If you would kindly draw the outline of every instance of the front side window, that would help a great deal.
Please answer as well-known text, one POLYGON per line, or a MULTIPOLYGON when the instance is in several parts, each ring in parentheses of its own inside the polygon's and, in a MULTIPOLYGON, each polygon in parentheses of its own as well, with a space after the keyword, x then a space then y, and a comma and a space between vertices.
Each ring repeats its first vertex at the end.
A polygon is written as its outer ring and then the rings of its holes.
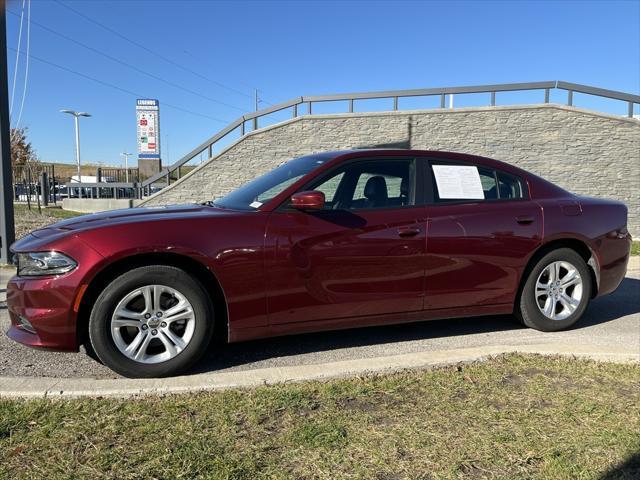
POLYGON ((414 184, 415 172, 414 161, 409 159, 396 159, 392 160, 375 160, 354 162, 338 169, 316 183, 304 189, 322 191, 325 195, 325 209, 340 210, 338 209, 351 210, 385 208, 396 208, 414 205, 414 184))

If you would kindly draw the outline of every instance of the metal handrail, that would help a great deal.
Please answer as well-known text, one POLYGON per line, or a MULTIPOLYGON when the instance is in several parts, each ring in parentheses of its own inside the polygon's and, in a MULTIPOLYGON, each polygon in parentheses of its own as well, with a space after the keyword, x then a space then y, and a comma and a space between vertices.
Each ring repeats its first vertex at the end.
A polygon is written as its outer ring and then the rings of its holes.
POLYGON ((312 103, 336 101, 349 101, 349 113, 354 112, 354 100, 383 99, 393 99, 393 111, 398 110, 398 97, 440 96, 440 107, 445 108, 446 95, 485 93, 491 93, 490 106, 496 106, 496 92, 545 90, 544 103, 549 103, 550 91, 554 89, 567 91, 567 105, 573 106, 573 93, 576 92, 628 102, 628 117, 633 117, 634 104, 640 104, 640 95, 636 95, 627 93, 556 80, 537 82, 436 88, 371 92, 364 92, 309 96, 301 96, 252 113, 245 114, 205 141, 174 163, 144 181, 140 185, 140 197, 150 194, 151 185, 162 179, 166 179, 166 185, 170 184, 172 174, 177 171, 178 178, 180 178, 180 168, 187 163, 206 151, 209 159, 213 156, 213 149, 214 145, 235 130, 239 129, 241 137, 246 134, 245 127, 248 121, 252 122, 252 131, 258 130, 258 121, 261 117, 292 108, 292 119, 299 116, 298 107, 306 104, 307 109, 306 114, 313 115, 312 103))

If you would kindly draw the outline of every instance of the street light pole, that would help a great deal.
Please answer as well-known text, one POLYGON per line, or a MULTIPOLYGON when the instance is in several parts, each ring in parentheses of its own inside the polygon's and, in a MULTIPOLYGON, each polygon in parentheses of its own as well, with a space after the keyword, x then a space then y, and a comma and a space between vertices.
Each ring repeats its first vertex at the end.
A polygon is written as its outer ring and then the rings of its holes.
MULTIPOLYGON (((78 112, 71 110, 63 109, 59 112, 69 114, 74 117, 75 132, 76 154, 77 173, 78 179, 78 183, 82 183, 81 176, 80 149, 79 122, 79 117, 91 117, 91 114, 84 112, 78 112)), ((81 188, 79 188, 78 193, 79 197, 81 197, 81 188)))
POLYGON ((79 183, 82 183, 81 176, 80 153, 80 148, 79 125, 79 120, 77 115, 74 115, 75 132, 76 154, 77 174, 79 183))
POLYGON ((5 1, 0 1, 0 52, 3 52, 0 56, 0 264, 8 264, 12 263, 9 247, 15 239, 13 200, 13 186, 10 149, 10 134, 9 113, 7 69, 6 54, 7 50, 6 39, 5 1))
POLYGON ((125 158, 125 182, 128 183, 129 183, 128 161, 129 156, 133 155, 132 154, 127 152, 122 152, 124 153, 119 154, 125 158))

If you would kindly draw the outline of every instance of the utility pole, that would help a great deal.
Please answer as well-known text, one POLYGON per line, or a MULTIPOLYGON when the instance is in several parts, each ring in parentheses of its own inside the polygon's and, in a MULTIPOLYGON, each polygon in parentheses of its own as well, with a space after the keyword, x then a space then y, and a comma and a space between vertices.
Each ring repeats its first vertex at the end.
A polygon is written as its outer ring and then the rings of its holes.
POLYGON ((8 107, 8 89, 7 68, 6 21, 5 0, 0 0, 0 54, 0 165, 0 185, 1 189, 0 198, 0 264, 11 264, 12 260, 9 248, 15 239, 15 232, 13 202, 12 174, 10 148, 10 129, 8 107))
MULTIPOLYGON (((81 175, 80 152, 79 122, 79 117, 91 117, 91 114, 84 112, 78 112, 71 110, 63 109, 59 112, 69 114, 74 117, 75 131, 76 156, 77 170, 78 182, 82 184, 81 175)), ((78 188, 79 197, 81 197, 82 188, 78 188)))
POLYGON ((254 111, 257 112, 258 110, 259 100, 258 93, 258 89, 254 89, 254 94, 255 106, 254 111))
POLYGON ((125 182, 128 183, 129 183, 129 178, 128 163, 128 159, 132 154, 127 152, 123 152, 119 154, 124 157, 125 161, 125 182))

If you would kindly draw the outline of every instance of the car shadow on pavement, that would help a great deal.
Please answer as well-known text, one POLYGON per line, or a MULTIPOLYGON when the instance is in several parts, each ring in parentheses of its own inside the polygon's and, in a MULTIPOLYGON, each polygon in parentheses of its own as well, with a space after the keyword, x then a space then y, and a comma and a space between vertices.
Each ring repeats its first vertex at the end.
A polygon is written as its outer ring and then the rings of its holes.
MULTIPOLYGON (((205 357, 191 373, 199 373, 235 367, 271 359, 299 355, 328 352, 336 350, 365 347, 376 347, 378 355, 392 355, 399 352, 385 351, 385 344, 418 341, 429 339, 436 340, 441 338, 519 330, 526 330, 513 316, 504 315, 469 318, 459 318, 353 329, 278 337, 226 345, 214 345, 205 357)), ((608 322, 618 318, 640 312, 640 280, 626 277, 616 292, 593 301, 585 315, 572 330, 577 330, 608 322)), ((337 355, 335 360, 343 359, 345 355, 337 355)))
POLYGON ((587 311, 583 317, 573 328, 576 329, 584 328, 608 322, 624 316, 640 313, 640 279, 626 277, 615 291, 611 294, 603 296, 592 301, 587 311))
MULTIPOLYGON (((360 328, 285 336, 217 346, 213 347, 192 373, 202 373, 208 371, 233 367, 275 358, 363 347, 379 346, 381 351, 380 355, 384 355, 384 345, 389 344, 463 335, 487 333, 496 331, 515 330, 523 328, 515 319, 509 316, 492 316, 490 317, 464 318, 418 322, 412 323, 360 328)), ((342 360, 342 356, 334 360, 342 360)))

